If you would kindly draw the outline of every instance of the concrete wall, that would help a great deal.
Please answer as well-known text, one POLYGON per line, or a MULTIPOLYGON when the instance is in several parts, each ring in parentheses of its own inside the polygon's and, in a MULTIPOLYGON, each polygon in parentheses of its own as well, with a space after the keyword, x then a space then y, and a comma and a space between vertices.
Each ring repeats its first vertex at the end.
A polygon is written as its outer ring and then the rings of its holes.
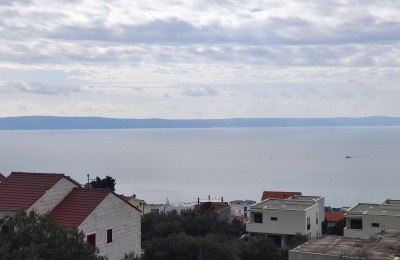
POLYGON ((304 211, 286 210, 265 209, 258 211, 263 214, 263 223, 254 223, 254 212, 250 213, 251 218, 250 222, 246 224, 246 232, 260 233, 281 234, 290 234, 294 235, 296 233, 306 234, 306 216, 304 211), (271 220, 271 217, 277 217, 277 221, 271 220))
POLYGON ((99 205, 82 223, 78 228, 83 231, 86 236, 96 233, 96 246, 99 250, 101 255, 107 256, 109 260, 118 260, 122 258, 125 253, 134 252, 137 254, 141 254, 141 221, 140 212, 127 203, 122 200, 112 193, 110 193, 99 205), (108 229, 112 229, 113 237, 113 242, 106 244, 106 233, 108 229))
POLYGON ((400 229, 400 216, 395 216, 373 215, 367 215, 369 214, 361 215, 355 215, 347 214, 346 219, 346 227, 344 230, 344 236, 349 237, 366 239, 379 232, 386 228, 393 228, 400 229), (359 219, 362 218, 362 230, 350 229, 351 225, 351 219, 359 219), (379 227, 372 227, 372 223, 379 223, 379 227))
POLYGON ((72 189, 79 186, 74 183, 63 177, 40 198, 28 209, 28 211, 33 210, 40 214, 44 214, 53 209, 70 193, 72 189))
POLYGON ((339 259, 339 257, 330 255, 318 254, 308 253, 291 250, 290 252, 289 250, 289 260, 335 260, 339 259))

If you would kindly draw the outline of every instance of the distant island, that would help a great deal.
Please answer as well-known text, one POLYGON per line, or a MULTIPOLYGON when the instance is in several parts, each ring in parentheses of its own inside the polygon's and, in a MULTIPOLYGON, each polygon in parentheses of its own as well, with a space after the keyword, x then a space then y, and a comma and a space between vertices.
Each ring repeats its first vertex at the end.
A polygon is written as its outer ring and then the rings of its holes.
POLYGON ((0 130, 40 130, 85 129, 126 129, 149 128, 236 128, 249 127, 253 128, 258 127, 323 127, 346 126, 400 126, 400 117, 390 117, 380 116, 352 118, 343 117, 331 118, 243 118, 221 119, 127 119, 123 119, 96 117, 66 117, 44 116, 23 116, 19 117, 10 117, 0 118, 0 130))

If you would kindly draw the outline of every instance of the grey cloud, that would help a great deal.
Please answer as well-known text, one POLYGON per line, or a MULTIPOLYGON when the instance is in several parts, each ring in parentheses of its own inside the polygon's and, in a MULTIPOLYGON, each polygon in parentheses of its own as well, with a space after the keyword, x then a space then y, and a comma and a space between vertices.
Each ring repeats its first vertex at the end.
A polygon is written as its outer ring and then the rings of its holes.
POLYGON ((218 96, 219 94, 220 93, 216 90, 210 87, 187 87, 182 93, 182 95, 186 96, 199 97, 209 96, 210 97, 218 96))
POLYGON ((22 92, 35 94, 50 95, 68 95, 71 93, 75 93, 84 91, 84 88, 80 86, 64 86, 47 84, 40 82, 34 82, 30 83, 18 81, 9 81, 7 82, 0 83, 0 91, 4 93, 17 92, 17 91, 22 92))

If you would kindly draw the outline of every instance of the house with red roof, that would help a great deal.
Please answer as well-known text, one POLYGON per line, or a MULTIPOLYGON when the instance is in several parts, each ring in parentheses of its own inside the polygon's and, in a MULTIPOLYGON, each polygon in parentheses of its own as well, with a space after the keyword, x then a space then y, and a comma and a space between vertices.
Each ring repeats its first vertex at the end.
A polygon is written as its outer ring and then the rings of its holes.
POLYGON ((24 210, 28 211, 33 210, 41 214, 49 212, 56 221, 67 228, 76 228, 84 232, 88 243, 98 248, 101 255, 105 256, 110 260, 123 258, 124 254, 132 252, 141 255, 141 223, 140 212, 134 207, 122 198, 109 189, 102 189, 82 188, 80 184, 64 174, 57 174, 35 173, 12 172, 4 181, 0 183, 0 217, 13 214, 19 210, 24 210))
POLYGON ((25 210, 27 211, 34 210, 38 213, 41 214, 51 211, 59 203, 76 187, 80 187, 80 184, 63 174, 57 174, 51 173, 47 174, 39 173, 13 172, 0 183, 0 216, 13 214, 19 210, 25 210))
POLYGON ((303 194, 300 192, 296 192, 278 191, 264 191, 262 196, 261 201, 263 201, 269 199, 288 199, 297 195, 297 196, 301 196, 303 194))
POLYGON ((125 253, 134 252, 140 256, 141 250, 141 212, 128 202, 109 189, 74 188, 50 213, 56 221, 68 228, 76 228, 84 232, 88 243, 98 248, 101 255, 105 256, 109 259, 119 259, 123 258, 125 253))
POLYGON ((210 210, 217 214, 219 219, 222 220, 230 220, 231 218, 230 214, 231 210, 231 209, 230 205, 226 202, 198 202, 198 204, 194 206, 194 211, 196 212, 200 212, 205 209, 204 208, 204 207, 208 208, 208 206, 210 210))
POLYGON ((325 211, 325 220, 327 221, 327 225, 328 227, 332 227, 341 220, 344 220, 344 212, 336 211, 335 212, 329 211, 325 211))

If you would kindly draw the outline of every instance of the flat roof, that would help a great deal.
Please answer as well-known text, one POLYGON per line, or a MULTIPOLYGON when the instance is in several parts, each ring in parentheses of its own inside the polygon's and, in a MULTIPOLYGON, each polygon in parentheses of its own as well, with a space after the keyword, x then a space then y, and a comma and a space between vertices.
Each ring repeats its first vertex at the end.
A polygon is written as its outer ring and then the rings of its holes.
POLYGON ((399 205, 393 204, 395 205, 387 204, 382 204, 364 203, 360 203, 355 206, 347 211, 345 215, 345 216, 349 214, 354 215, 376 215, 395 216, 400 216, 400 209, 399 205))
POLYGON ((315 202, 311 201, 296 201, 289 199, 269 199, 267 200, 266 200, 251 206, 249 210, 252 211, 257 210, 270 209, 291 210, 304 211, 309 208, 315 205, 315 202))
POLYGON ((392 260, 396 257, 400 257, 400 229, 387 229, 369 238, 371 239, 361 239, 329 235, 321 237, 316 240, 304 244, 290 251, 290 253, 300 252, 314 254, 321 254, 339 256, 345 252, 351 256, 359 256, 360 252, 364 252, 368 254, 368 259, 390 259, 392 260))

